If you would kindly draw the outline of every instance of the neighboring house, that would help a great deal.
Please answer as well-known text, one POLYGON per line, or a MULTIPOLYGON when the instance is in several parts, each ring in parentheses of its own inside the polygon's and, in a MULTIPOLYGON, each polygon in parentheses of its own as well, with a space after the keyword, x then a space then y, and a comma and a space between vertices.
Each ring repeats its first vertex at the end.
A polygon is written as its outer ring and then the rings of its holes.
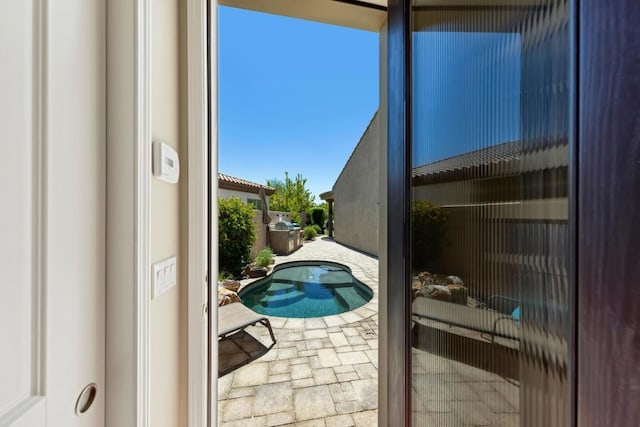
POLYGON ((262 201, 260 200, 259 191, 262 187, 265 191, 265 194, 268 206, 270 196, 275 193, 275 189, 271 187, 221 173, 218 173, 218 191, 217 193, 219 198, 228 198, 235 197, 239 198, 244 202, 250 205, 256 210, 263 210, 262 201))
MULTIPOLYGON (((253 219, 256 226, 256 240, 251 250, 253 257, 261 250, 267 246, 267 225, 263 224, 262 217, 263 203, 259 195, 260 189, 264 189, 266 202, 268 211, 270 196, 274 194, 275 189, 271 187, 221 173, 218 173, 218 198, 230 198, 235 197, 252 206, 255 210, 253 219)), ((270 220, 273 222, 273 213, 270 220)))

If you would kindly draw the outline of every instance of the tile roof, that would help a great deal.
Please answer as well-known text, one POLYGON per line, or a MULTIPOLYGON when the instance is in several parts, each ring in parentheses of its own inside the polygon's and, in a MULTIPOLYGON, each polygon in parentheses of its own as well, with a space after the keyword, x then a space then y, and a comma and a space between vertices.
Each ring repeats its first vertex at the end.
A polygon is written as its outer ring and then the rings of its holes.
POLYGON ((240 178, 221 173, 218 173, 218 184, 219 188, 248 192, 257 194, 259 192, 260 188, 264 188, 266 195, 271 195, 275 193, 275 188, 260 184, 240 178))
POLYGON ((519 140, 502 143, 416 167, 412 169, 412 179, 413 185, 424 185, 441 182, 510 176, 547 169, 568 167, 568 154, 566 138, 549 139, 542 141, 528 141, 525 147, 519 140))
POLYGON ((521 150, 519 141, 512 141, 503 143, 460 155, 447 158, 438 161, 414 168, 412 171, 412 178, 457 172, 462 172, 483 165, 485 166, 490 165, 497 166, 501 164, 505 164, 511 161, 519 159, 521 150))

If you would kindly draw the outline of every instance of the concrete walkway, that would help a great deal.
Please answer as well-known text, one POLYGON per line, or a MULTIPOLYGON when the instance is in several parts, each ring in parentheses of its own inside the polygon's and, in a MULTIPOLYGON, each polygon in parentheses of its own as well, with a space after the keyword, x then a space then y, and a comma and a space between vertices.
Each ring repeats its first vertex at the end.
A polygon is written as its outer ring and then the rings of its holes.
POLYGON ((219 343, 218 422, 219 426, 277 426, 286 425, 309 426, 377 426, 378 272, 378 260, 374 258, 343 246, 325 237, 318 237, 290 255, 276 257, 276 264, 301 260, 318 260, 338 262, 350 267, 354 276, 374 290, 373 299, 366 305, 353 311, 333 316, 305 319, 270 317, 277 341, 273 348, 266 328, 259 326, 247 328, 246 333, 239 333, 219 343))

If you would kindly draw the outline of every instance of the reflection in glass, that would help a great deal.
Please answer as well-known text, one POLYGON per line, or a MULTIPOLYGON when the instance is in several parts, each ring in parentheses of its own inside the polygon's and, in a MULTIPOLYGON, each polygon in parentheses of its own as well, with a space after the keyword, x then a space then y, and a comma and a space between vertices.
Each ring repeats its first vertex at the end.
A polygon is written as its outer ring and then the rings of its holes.
POLYGON ((414 0, 412 50, 412 226, 411 230, 412 284, 412 423, 417 426, 495 425, 506 426, 565 426, 568 419, 567 360, 568 306, 568 124, 569 110, 568 79, 569 51, 567 1, 536 2, 537 7, 526 7, 520 2, 491 2, 491 6, 432 6, 433 2, 414 0))

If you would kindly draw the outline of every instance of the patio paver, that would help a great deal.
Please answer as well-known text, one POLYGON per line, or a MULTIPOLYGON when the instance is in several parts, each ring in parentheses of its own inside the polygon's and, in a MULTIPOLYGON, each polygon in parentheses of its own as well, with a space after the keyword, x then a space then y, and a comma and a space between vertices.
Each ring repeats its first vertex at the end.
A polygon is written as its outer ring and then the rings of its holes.
MULTIPOLYGON (((298 260, 321 260, 337 262, 349 266, 356 278, 372 288, 374 295, 371 301, 361 308, 348 313, 321 318, 301 319, 270 318, 277 342, 273 347, 267 330, 263 327, 251 327, 220 343, 219 362, 234 365, 233 369, 218 380, 219 426, 375 426, 377 422, 378 314, 378 260, 331 241, 318 238, 289 256, 276 256, 276 264, 298 260)), ((496 375, 413 348, 412 352, 413 388, 413 415, 422 425, 460 425, 468 421, 505 426, 517 426, 519 418, 519 387, 496 375)), ((249 284, 252 280, 243 281, 243 285, 249 284)))
MULTIPOLYGON (((351 268, 354 276, 374 291, 374 298, 360 310, 321 318, 300 319, 269 317, 278 342, 271 348, 268 334, 264 328, 252 327, 220 343, 220 362, 237 363, 238 358, 248 358, 248 363, 239 366, 219 379, 219 426, 259 425, 270 426, 335 426, 376 425, 377 419, 377 349, 377 329, 378 263, 377 259, 347 248, 328 239, 317 238, 289 256, 276 256, 276 264, 300 260, 320 260, 338 262, 351 268), (256 343, 262 344, 263 354, 255 354, 256 343), (240 349, 245 347, 251 349, 249 359, 240 349), (370 350, 376 353, 373 361, 370 350)), ((242 281, 243 287, 256 279, 242 281)))

